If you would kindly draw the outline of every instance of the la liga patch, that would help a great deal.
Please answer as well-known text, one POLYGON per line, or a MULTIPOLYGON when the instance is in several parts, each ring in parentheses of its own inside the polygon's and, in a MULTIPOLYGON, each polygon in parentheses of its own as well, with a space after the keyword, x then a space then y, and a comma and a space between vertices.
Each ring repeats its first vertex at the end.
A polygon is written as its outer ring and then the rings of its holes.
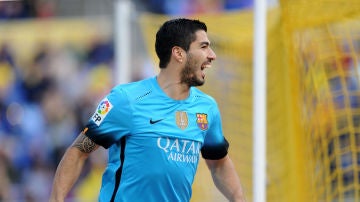
POLYGON ((100 103, 97 108, 91 119, 92 119, 97 126, 99 126, 113 107, 113 106, 110 101, 106 98, 104 98, 100 103))

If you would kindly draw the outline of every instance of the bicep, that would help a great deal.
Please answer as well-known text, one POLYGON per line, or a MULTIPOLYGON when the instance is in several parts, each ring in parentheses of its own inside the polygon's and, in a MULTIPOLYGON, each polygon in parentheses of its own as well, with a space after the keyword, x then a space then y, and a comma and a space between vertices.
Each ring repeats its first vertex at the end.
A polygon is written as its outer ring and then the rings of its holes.
POLYGON ((224 137, 222 129, 222 125, 220 115, 220 111, 219 113, 218 108, 215 108, 212 112, 210 118, 210 126, 206 133, 203 146, 201 150, 201 151, 203 158, 211 160, 216 160, 224 158, 227 154, 228 152, 229 144, 225 137, 224 137))
POLYGON ((81 132, 75 140, 71 146, 72 148, 76 148, 83 153, 89 154, 90 153, 96 150, 99 146, 82 132, 81 132))

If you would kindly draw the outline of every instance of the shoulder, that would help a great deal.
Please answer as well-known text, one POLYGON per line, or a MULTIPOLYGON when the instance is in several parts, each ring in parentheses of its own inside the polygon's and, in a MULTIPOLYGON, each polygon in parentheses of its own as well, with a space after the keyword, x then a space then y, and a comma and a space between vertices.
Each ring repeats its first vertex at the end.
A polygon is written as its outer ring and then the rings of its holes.
POLYGON ((193 95, 194 99, 196 99, 198 101, 202 102, 206 102, 207 104, 216 105, 217 107, 217 103, 215 99, 211 96, 205 93, 199 89, 195 87, 193 87, 191 88, 191 92, 193 95))
POLYGON ((218 117, 218 116, 220 113, 218 104, 216 100, 211 96, 201 91, 200 89, 192 87, 193 101, 193 102, 197 104, 197 109, 202 113, 208 114, 209 115, 209 119, 213 119, 210 117, 218 117))
POLYGON ((119 96, 126 96, 129 101, 135 100, 147 94, 152 91, 151 78, 147 78, 149 79, 138 80, 140 81, 131 82, 126 84, 121 84, 116 86, 112 89, 110 94, 113 94, 119 96))

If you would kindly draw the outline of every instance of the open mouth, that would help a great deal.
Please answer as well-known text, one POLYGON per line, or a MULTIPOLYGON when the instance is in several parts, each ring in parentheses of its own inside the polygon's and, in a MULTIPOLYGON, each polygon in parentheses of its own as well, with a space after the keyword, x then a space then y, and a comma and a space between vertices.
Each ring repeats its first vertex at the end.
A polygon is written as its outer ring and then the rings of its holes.
POLYGON ((211 64, 209 63, 205 63, 201 66, 202 76, 204 79, 205 77, 205 71, 203 71, 207 68, 211 67, 211 64))
POLYGON ((204 63, 201 67, 201 69, 202 71, 207 68, 210 68, 211 66, 211 64, 209 63, 204 63))
POLYGON ((210 68, 211 66, 211 64, 209 63, 205 63, 201 66, 201 70, 204 70, 206 68, 210 68))

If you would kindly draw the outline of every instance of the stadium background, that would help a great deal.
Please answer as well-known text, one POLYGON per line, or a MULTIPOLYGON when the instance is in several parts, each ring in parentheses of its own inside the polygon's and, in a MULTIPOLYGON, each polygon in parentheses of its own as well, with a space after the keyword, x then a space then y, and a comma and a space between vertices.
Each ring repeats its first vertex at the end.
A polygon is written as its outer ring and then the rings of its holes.
MULTIPOLYGON (((360 2, 356 0, 319 0, 315 2, 302 0, 282 0, 268 10, 267 19, 268 52, 267 93, 267 201, 360 201, 360 95, 359 90, 360 62, 360 2)), ((113 22, 112 9, 113 1, 105 1, 101 4, 91 1, 76 0, 71 2, 63 1, 34 1, 0 2, 0 185, 0 201, 47 201, 55 168, 64 151, 80 131, 83 124, 92 113, 97 102, 113 85, 112 71, 114 67, 113 22)), ((162 1, 140 1, 134 1, 135 9, 132 20, 131 52, 133 56, 132 65, 132 81, 156 74, 157 61, 153 49, 154 33, 163 20, 175 15, 188 16, 201 19, 208 24, 210 38, 218 58, 212 69, 207 71, 207 83, 202 89, 217 99, 223 116, 224 131, 231 143, 230 152, 242 181, 248 200, 252 201, 252 71, 253 22, 252 1, 191 1, 178 1, 175 6, 162 1)), ((91 156, 78 183, 69 196, 68 201, 96 201, 101 172, 106 160, 106 151, 100 150, 91 156)), ((192 201, 225 201, 212 184, 210 175, 202 160, 195 181, 192 201)))

